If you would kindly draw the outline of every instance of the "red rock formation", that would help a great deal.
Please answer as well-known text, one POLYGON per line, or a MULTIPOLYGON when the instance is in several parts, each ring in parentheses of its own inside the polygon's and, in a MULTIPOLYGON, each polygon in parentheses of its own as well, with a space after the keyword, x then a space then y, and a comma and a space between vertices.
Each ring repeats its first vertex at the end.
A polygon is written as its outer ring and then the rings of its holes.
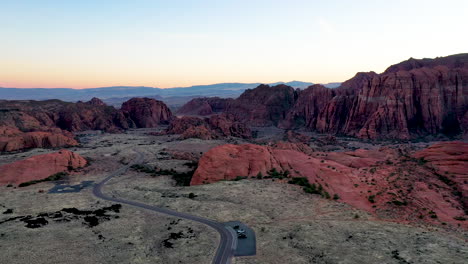
POLYGON ((6 126, 18 129, 23 132, 41 131, 61 133, 61 130, 74 132, 88 130, 103 130, 109 132, 116 132, 128 128, 128 122, 122 112, 110 106, 103 105, 99 105, 96 100, 92 103, 70 103, 57 100, 35 101, 0 101, 0 108, 2 111, 2 115, 0 119, 0 126, 6 126))
POLYGON ((122 108, 121 109, 129 119, 131 119, 137 128, 143 128, 156 127, 161 124, 167 124, 172 118, 172 114, 169 108, 161 101, 149 98, 132 98, 122 104, 122 108))
POLYGON ((57 147, 78 145, 71 132, 90 130, 102 130, 108 132, 120 132, 131 125, 135 127, 153 127, 161 123, 167 123, 172 116, 170 111, 162 102, 145 98, 138 98, 132 99, 125 103, 122 111, 106 105, 99 98, 94 98, 88 102, 69 103, 57 100, 35 101, 31 100, 17 101, 10 101, 0 100, 0 151, 9 151, 39 147, 57 147))
POLYGON ((290 128, 297 128, 301 127, 316 128, 317 118, 326 105, 332 98, 336 96, 336 90, 327 88, 319 84, 315 84, 302 91, 299 91, 297 99, 292 107, 288 112, 284 120, 280 124, 281 127, 290 128))
POLYGON ((0 185, 14 184, 16 185, 25 182, 44 179, 56 173, 67 171, 73 168, 77 168, 85 166, 87 162, 84 158, 77 154, 67 150, 60 150, 60 151, 53 153, 38 155, 22 160, 0 166, 0 185))
POLYGON ((279 85, 271 87, 267 85, 261 85, 254 89, 248 89, 238 98, 229 103, 225 112, 234 115, 239 120, 253 126, 263 126, 278 125, 279 122, 285 118, 288 111, 293 105, 297 98, 297 93, 292 87, 285 85, 279 85))
POLYGON ((284 140, 289 142, 296 143, 306 143, 310 142, 311 138, 311 137, 306 135, 295 132, 291 130, 288 130, 284 135, 284 140))
POLYGON ((219 115, 214 115, 206 119, 205 119, 211 129, 216 131, 222 137, 228 137, 251 138, 252 134, 251 130, 244 123, 237 120, 233 115, 227 114, 221 114, 219 115))
POLYGON ((181 139, 192 138, 198 138, 207 140, 229 137, 250 138, 252 134, 249 128, 244 124, 236 120, 232 115, 223 114, 221 115, 214 115, 208 118, 201 119, 201 118, 185 116, 172 120, 169 126, 165 132, 167 134, 181 134, 181 139))
POLYGON ((443 142, 431 146, 421 151, 417 152, 414 156, 417 158, 421 158, 430 163, 440 179, 442 179, 444 183, 452 188, 454 193, 459 194, 467 215, 468 213, 468 172, 467 168, 468 158, 468 144, 461 142, 443 142))
POLYGON ((217 135, 211 130, 204 125, 200 125, 202 126, 194 126, 190 127, 182 133, 181 137, 179 138, 184 139, 193 138, 197 138, 205 140, 209 140, 217 138, 217 135))
MULTIPOLYGON (((382 75, 373 72, 359 73, 336 89, 330 89, 316 84, 302 91, 283 85, 271 87, 264 85, 246 91, 238 98, 227 103, 224 112, 232 114, 240 121, 253 126, 264 126, 277 125, 288 129, 302 127, 323 133, 342 134, 368 139, 408 139, 430 135, 442 135, 452 136, 468 132, 468 54, 461 54, 441 58, 416 60, 412 59, 390 67, 382 75)), ((197 113, 211 114, 210 104, 201 99, 186 106, 189 113, 192 108, 197 113)))
POLYGON ((20 150, 34 148, 56 148, 70 146, 74 146, 78 145, 78 142, 72 138, 66 136, 62 134, 47 132, 29 132, 25 133, 19 133, 15 135, 11 136, 0 136, 0 152, 7 152, 20 150))
POLYGON ((234 100, 230 98, 208 97, 202 98, 195 98, 188 102, 180 108, 177 112, 178 115, 199 115, 203 116, 210 115, 216 113, 222 112, 226 109, 228 104, 234 100))
POLYGON ((321 132, 341 133, 362 138, 375 139, 390 138, 407 139, 430 134, 444 134, 452 136, 468 129, 462 122, 468 108, 468 63, 468 54, 462 54, 438 59, 410 60, 391 67, 382 74, 373 77, 370 82, 365 80, 362 86, 355 95, 339 95, 329 102, 324 108, 318 119, 315 129, 321 132))
POLYGON ((90 100, 91 101, 85 102, 90 105, 100 106, 104 106, 106 105, 101 99, 94 97, 90 100))
POLYGON ((214 182, 221 180, 231 180, 239 176, 256 176, 260 171, 264 176, 273 168, 282 171, 288 170, 293 177, 306 177, 311 184, 321 185, 330 196, 337 194, 342 201, 361 209, 374 213, 379 216, 397 220, 422 221, 436 223, 440 221, 468 226, 463 222, 456 220, 456 216, 463 216, 467 207, 465 203, 466 191, 458 182, 466 181, 466 175, 461 168, 468 168, 468 143, 441 143, 420 152, 413 154, 403 149, 382 148, 378 150, 360 150, 352 152, 343 152, 329 153, 315 152, 308 155, 302 152, 287 148, 278 148, 248 144, 244 145, 224 145, 211 149, 201 157, 198 168, 192 179, 192 185, 214 182), (445 170, 450 162, 457 162, 452 170, 448 169, 448 180, 433 170, 433 166, 438 166, 439 170, 445 170), (463 145, 455 149, 454 144, 463 145), (426 157, 427 161, 419 158, 426 157))

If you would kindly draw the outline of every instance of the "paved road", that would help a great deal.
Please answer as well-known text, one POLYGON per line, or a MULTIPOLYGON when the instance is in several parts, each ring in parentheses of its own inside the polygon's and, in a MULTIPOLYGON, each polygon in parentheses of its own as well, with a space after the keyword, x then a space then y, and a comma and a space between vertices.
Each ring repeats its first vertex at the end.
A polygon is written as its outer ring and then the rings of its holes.
POLYGON ((189 220, 201 223, 209 226, 217 231, 220 236, 220 243, 213 259, 212 263, 219 264, 231 263, 231 258, 233 254, 233 248, 235 239, 230 231, 221 223, 208 219, 192 215, 171 210, 166 208, 162 208, 133 201, 131 201, 116 197, 107 195, 103 193, 102 189, 106 183, 114 177, 126 172, 131 165, 141 163, 144 157, 143 153, 136 151, 138 156, 133 162, 111 173, 103 180, 94 186, 93 193, 96 197, 109 201, 116 202, 133 206, 156 212, 189 220))

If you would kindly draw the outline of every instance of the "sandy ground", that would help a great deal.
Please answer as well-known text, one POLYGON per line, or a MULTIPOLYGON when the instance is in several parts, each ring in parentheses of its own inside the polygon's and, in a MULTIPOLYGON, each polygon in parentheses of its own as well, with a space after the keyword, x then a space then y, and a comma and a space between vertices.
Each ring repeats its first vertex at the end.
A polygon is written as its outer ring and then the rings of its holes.
MULTIPOLYGON (((382 221, 342 203, 323 199, 315 195, 306 194, 299 187, 276 181, 251 179, 239 181, 227 181, 208 185, 185 187, 176 187, 170 176, 153 176, 131 170, 108 183, 104 191, 126 198, 190 213, 225 222, 235 220, 243 221, 255 230, 257 235, 257 256, 234 258, 234 263, 465 263, 468 258, 467 233, 454 233, 433 227, 419 227, 382 221), (192 199, 188 198, 190 193, 197 195, 192 199)), ((112 213, 112 218, 100 220, 98 226, 88 227, 81 216, 68 221, 57 222, 51 218, 46 226, 30 229, 19 219, 1 223, 11 217, 50 213, 73 207, 82 210, 93 210, 111 205, 92 196, 90 188, 79 193, 51 194, 38 191, 50 189, 54 183, 41 183, 23 188, 0 188, 0 263, 210 263, 218 242, 217 233, 203 225, 136 209, 124 205, 118 213, 112 213), (13 214, 1 214, 8 209, 13 209, 13 214)), ((122 134, 105 134, 84 137, 82 146, 71 149, 91 160, 91 165, 69 177, 69 182, 73 184, 86 180, 100 181, 111 171, 133 159, 135 148, 145 153, 145 164, 166 169, 187 170, 186 160, 173 160, 167 154, 168 150, 186 151, 198 154, 227 141, 206 141, 195 139, 178 141, 176 136, 148 136, 144 134, 150 130, 137 130, 122 134)), ((49 151, 37 149, 27 152, 0 156, 0 164, 49 151)))

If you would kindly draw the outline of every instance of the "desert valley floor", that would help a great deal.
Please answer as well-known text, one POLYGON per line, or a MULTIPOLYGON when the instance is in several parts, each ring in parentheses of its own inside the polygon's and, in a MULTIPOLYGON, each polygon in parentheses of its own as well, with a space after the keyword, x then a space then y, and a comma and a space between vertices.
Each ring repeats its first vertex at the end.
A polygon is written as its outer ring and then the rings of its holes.
MULTIPOLYGON (((160 206, 224 222, 235 220, 243 221, 255 230, 257 238, 257 256, 233 258, 234 263, 465 263, 468 258, 468 233, 455 225, 436 225, 391 221, 352 207, 342 202, 325 199, 318 195, 305 193, 300 186, 289 184, 284 180, 253 178, 192 186, 176 186, 171 176, 160 175, 156 176, 130 168, 126 173, 111 180, 104 189, 106 193, 127 199, 160 206)), ((23 187, 0 187, 0 263, 210 263, 220 239, 215 231, 203 225, 150 212, 124 205, 120 206, 94 197, 90 185, 79 192, 59 193, 47 193, 54 186, 55 182, 45 182, 23 187), (30 219, 45 219, 46 225, 36 223, 30 219)), ((69 149, 87 158, 89 165, 70 174, 66 179, 67 184, 75 185, 85 181, 99 182, 111 172, 132 161, 136 156, 135 149, 144 154, 143 164, 182 172, 191 170, 189 156, 199 156, 213 147, 227 143, 243 144, 243 139, 211 140, 190 139, 178 140, 176 135, 151 135, 147 133, 163 130, 159 129, 135 129, 119 134, 97 133, 91 132, 80 135, 80 145, 69 149)), ((38 148, 24 152, 4 154, 0 156, 0 165, 55 150, 38 148)), ((354 147, 373 148, 373 144, 348 141, 345 145, 354 147)), ((270 136, 276 132, 266 129, 259 135, 270 136)), ((422 148, 432 143, 416 143, 413 147, 422 148)))

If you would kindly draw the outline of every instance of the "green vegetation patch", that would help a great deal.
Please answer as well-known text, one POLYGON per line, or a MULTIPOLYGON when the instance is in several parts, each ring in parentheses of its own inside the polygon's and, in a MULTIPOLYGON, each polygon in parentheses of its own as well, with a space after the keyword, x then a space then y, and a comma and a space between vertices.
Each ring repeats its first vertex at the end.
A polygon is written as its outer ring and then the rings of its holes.
POLYGON ((52 181, 56 181, 60 180, 66 176, 70 175, 66 172, 60 172, 55 174, 54 174, 44 179, 39 180, 35 180, 27 182, 22 183, 17 186, 22 187, 24 187, 35 184, 43 182, 52 181))
MULTIPOLYGON (((323 198, 330 199, 331 195, 325 190, 321 184, 310 184, 307 178, 305 177, 293 177, 288 182, 289 184, 293 184, 298 185, 303 187, 304 192, 312 194, 318 194, 322 196, 323 198)), ((340 195, 336 194, 333 197, 334 200, 338 200, 340 195)))
POLYGON ((173 169, 162 169, 145 165, 139 164, 135 164, 130 167, 131 168, 139 172, 141 172, 149 174, 154 177, 161 175, 167 175, 172 176, 176 183, 176 186, 189 186, 194 173, 197 167, 197 164, 190 163, 189 167, 193 169, 192 170, 187 172, 179 172, 173 169))

